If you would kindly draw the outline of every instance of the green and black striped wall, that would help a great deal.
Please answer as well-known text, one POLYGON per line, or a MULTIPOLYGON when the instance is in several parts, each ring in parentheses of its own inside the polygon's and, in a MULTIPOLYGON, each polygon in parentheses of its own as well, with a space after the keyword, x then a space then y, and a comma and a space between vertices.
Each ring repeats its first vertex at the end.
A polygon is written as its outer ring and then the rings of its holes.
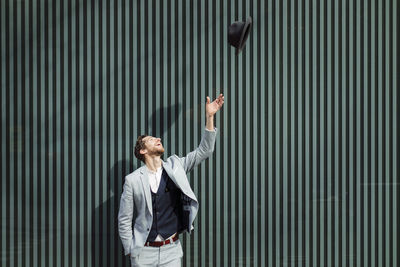
POLYGON ((189 180, 201 204, 193 234, 181 236, 184 253, 183 266, 398 266, 400 205, 399 106, 399 3, 395 0, 348 0, 324 1, 314 0, 222 1, 166 0, 135 1, 69 0, 47 1, 1 0, 0 4, 1 58, 0 80, 1 88, 1 159, 0 163, 1 183, 1 266, 129 266, 129 259, 124 257, 117 231, 117 215, 124 176, 141 165, 134 157, 133 149, 137 136, 144 133, 161 137, 168 155, 184 155, 197 146, 205 126, 204 109, 207 94, 213 98, 223 91, 226 103, 215 119, 219 131, 214 155, 189 175, 189 180), (250 15, 253 19, 253 26, 244 50, 237 57, 227 41, 227 28, 232 21, 244 20, 250 15))

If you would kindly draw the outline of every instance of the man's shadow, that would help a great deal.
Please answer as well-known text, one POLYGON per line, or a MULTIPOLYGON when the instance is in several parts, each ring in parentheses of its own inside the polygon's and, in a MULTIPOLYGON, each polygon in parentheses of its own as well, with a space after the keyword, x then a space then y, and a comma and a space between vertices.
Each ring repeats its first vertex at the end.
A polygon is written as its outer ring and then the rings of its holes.
POLYGON ((123 159, 116 162, 107 175, 107 188, 110 190, 106 201, 101 204, 93 211, 91 228, 92 232, 92 242, 91 246, 92 250, 92 266, 130 266, 130 262, 124 256, 124 251, 119 238, 118 229, 118 215, 119 203, 125 176, 132 172, 136 168, 131 161, 127 159, 123 159))
MULTIPOLYGON (((125 176, 132 172, 140 166, 136 166, 131 162, 135 159, 119 159, 107 173, 107 187, 109 192, 107 194, 107 200, 93 210, 91 228, 92 232, 91 237, 92 242, 91 246, 92 250, 91 258, 92 266, 130 266, 130 257, 124 256, 124 252, 118 231, 118 215, 120 198, 122 193, 125 176)), ((156 111, 150 116, 149 121, 150 128, 148 133, 142 133, 151 135, 163 137, 169 130, 176 121, 181 111, 181 105, 179 103, 165 108, 161 108, 156 111), (167 126, 165 122, 162 127, 156 127, 154 122, 158 120, 162 121, 166 114, 167 121, 171 123, 167 126)), ((133 152, 134 147, 129 147, 133 152)))

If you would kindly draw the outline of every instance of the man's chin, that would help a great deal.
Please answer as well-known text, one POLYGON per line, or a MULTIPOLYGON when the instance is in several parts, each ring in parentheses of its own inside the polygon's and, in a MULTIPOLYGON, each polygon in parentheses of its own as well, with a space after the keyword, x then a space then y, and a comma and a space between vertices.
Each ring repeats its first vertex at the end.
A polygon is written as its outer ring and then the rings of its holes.
POLYGON ((161 152, 161 150, 156 152, 157 156, 161 156, 159 157, 163 156, 164 152, 164 148, 161 152))

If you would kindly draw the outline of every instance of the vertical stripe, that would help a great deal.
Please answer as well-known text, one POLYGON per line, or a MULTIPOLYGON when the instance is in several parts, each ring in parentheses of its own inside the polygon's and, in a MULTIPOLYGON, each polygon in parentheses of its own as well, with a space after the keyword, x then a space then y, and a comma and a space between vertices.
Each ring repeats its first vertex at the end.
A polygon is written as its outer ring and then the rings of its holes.
MULTIPOLYGON (((395 173, 394 177, 397 177, 397 183, 399 183, 400 181, 399 177, 400 173, 400 144, 397 138, 394 138, 395 143, 394 146, 397 152, 395 155, 395 160, 397 168, 394 169, 395 173), (396 161, 397 158, 397 163, 396 161)), ((394 210, 396 210, 395 223, 397 226, 396 222, 399 222, 400 218, 400 212, 396 209, 400 204, 400 191, 397 185, 397 191, 395 191, 397 198, 395 202, 395 206, 394 210)), ((400 118, 400 110, 399 106, 400 102, 400 94, 395 89, 396 96, 398 96, 393 98, 396 99, 396 110, 395 114, 397 119, 400 118)), ((397 48, 395 49, 394 58, 398 59, 394 64, 394 73, 399 70, 400 66, 400 62, 397 48)), ((400 21, 399 16, 400 10, 400 6, 395 0, 394 5, 396 6, 392 9, 397 12, 395 17, 397 17, 397 24, 398 26, 400 21)), ((396 48, 399 43, 398 37, 398 33, 399 32, 395 31, 395 35, 393 47, 396 48)), ((393 79, 394 89, 399 83, 399 78, 397 74, 395 79, 393 79)), ((398 132, 398 122, 395 118, 394 120, 396 123, 395 132, 394 136, 397 136, 398 132)), ((396 252, 395 255, 394 266, 399 260, 396 252)), ((400 233, 396 227, 397 235, 395 235, 399 241, 400 233)), ((400 244, 394 244, 394 251, 398 251, 396 249, 400 244)))
POLYGON ((352 213, 356 216, 353 216, 353 226, 352 224, 353 232, 352 238, 353 244, 353 264, 357 267, 360 260, 359 253, 359 249, 360 243, 358 242, 360 237, 359 217, 360 211, 360 190, 358 190, 357 181, 360 181, 358 164, 360 158, 358 152, 359 137, 357 139, 357 132, 360 127, 358 127, 359 120, 357 116, 359 113, 358 93, 359 89, 357 81, 357 60, 356 56, 357 54, 357 16, 354 15, 357 10, 357 2, 353 2, 351 6, 352 10, 349 11, 349 17, 351 13, 353 17, 349 19, 352 26, 350 33, 352 44, 350 52, 352 56, 349 55, 351 62, 351 66, 350 79, 352 80, 351 87, 353 88, 352 95, 353 102, 352 103, 352 121, 351 125, 352 133, 352 137, 349 141, 352 145, 352 157, 353 174, 352 172, 353 181, 351 181, 352 191, 349 191, 349 195, 352 194, 353 205, 352 208, 352 213))
MULTIPOLYGON (((26 25, 26 7, 25 3, 21 3, 20 17, 21 21, 21 30, 20 34, 21 46, 21 100, 21 127, 22 131, 21 142, 21 146, 22 152, 20 164, 21 174, 21 179, 27 176, 26 168, 27 164, 26 158, 27 154, 26 144, 25 142, 27 134, 26 113, 26 109, 27 79, 22 78, 22 77, 26 77, 27 64, 26 55, 27 32, 25 27, 26 25)), ((27 204, 27 194, 28 190, 26 185, 22 185, 21 192, 22 192, 21 201, 21 229, 26 229, 27 227, 26 223, 27 219, 27 204)), ((27 231, 23 231, 20 234, 20 238, 19 242, 22 240, 26 240, 27 236, 27 231)), ((22 248, 22 252, 25 256, 29 256, 28 255, 26 247, 22 248)), ((21 259, 21 264, 22 266, 26 265, 26 257, 21 259)), ((1 79, 0 77, 0 84, 2 84, 1 79)), ((2 138, 1 134, 0 138, 2 138)))
POLYGON ((90 80, 89 73, 91 65, 87 62, 90 60, 89 54, 88 43, 90 30, 89 26, 90 18, 88 10, 90 10, 90 4, 85 1, 83 5, 81 13, 82 19, 82 29, 81 33, 83 38, 83 49, 82 53, 83 57, 82 74, 83 84, 82 82, 83 100, 81 103, 83 110, 82 120, 84 125, 83 130, 81 153, 83 152, 83 165, 81 173, 82 185, 81 189, 83 202, 82 206, 82 211, 79 217, 81 225, 80 230, 81 235, 80 238, 83 239, 83 254, 80 261, 84 265, 89 265, 89 238, 88 234, 91 228, 89 227, 90 223, 88 219, 89 215, 88 210, 90 208, 89 203, 90 194, 84 192, 89 192, 90 179, 83 177, 90 177, 90 164, 88 158, 90 148, 88 140, 89 140, 89 127, 88 116, 90 107, 92 103, 88 98, 90 90, 90 80))
POLYGON ((350 177, 351 170, 353 166, 350 162, 351 145, 350 144, 350 119, 351 119, 349 110, 351 101, 350 98, 350 79, 351 74, 350 67, 350 62, 351 54, 349 53, 351 44, 350 35, 349 37, 350 27, 350 15, 350 3, 346 2, 344 6, 344 14, 343 18, 345 22, 344 38, 345 50, 344 56, 345 60, 345 68, 346 74, 345 87, 344 85, 345 91, 346 104, 345 113, 345 132, 346 132, 344 141, 345 155, 345 177, 344 175, 345 183, 345 189, 343 192, 346 201, 345 204, 346 209, 344 215, 343 220, 345 220, 345 231, 343 234, 345 238, 345 245, 344 254, 350 255, 345 259, 345 265, 350 267, 350 260, 354 258, 354 253, 350 244, 350 237, 352 232, 350 227, 352 219, 350 216, 351 212, 350 208, 352 204, 352 200, 349 193, 351 191, 350 182, 350 177))
POLYGON ((96 36, 98 36, 95 25, 96 23, 96 19, 95 12, 98 11, 98 5, 95 6, 94 0, 90 2, 92 11, 90 14, 90 39, 91 49, 89 53, 91 58, 90 63, 91 68, 90 73, 90 93, 92 96, 92 103, 90 111, 91 119, 90 121, 91 133, 90 139, 92 144, 90 152, 90 156, 92 154, 90 171, 91 175, 90 179, 92 191, 91 189, 90 205, 90 211, 88 215, 89 219, 87 220, 89 221, 88 225, 90 228, 91 232, 88 233, 90 242, 88 242, 90 247, 89 251, 89 262, 91 265, 95 265, 95 253, 96 249, 95 242, 95 235, 93 234, 96 230, 96 219, 93 215, 93 210, 95 210, 96 196, 96 189, 97 179, 95 179, 96 175, 96 167, 97 157, 95 156, 98 149, 96 151, 96 138, 98 130, 94 129, 96 128, 97 116, 98 112, 95 110, 98 97, 95 96, 97 85, 101 81, 97 81, 96 77, 98 65, 96 61, 97 55, 97 51, 96 50, 100 47, 94 47, 94 44, 97 44, 96 40, 96 36))
MULTIPOLYGON (((18 143, 20 131, 20 126, 18 120, 18 102, 20 87, 18 84, 19 72, 20 74, 18 61, 20 53, 18 46, 14 47, 13 56, 13 82, 14 88, 12 89, 13 93, 12 100, 10 98, 10 102, 13 103, 12 113, 13 115, 11 131, 12 131, 13 138, 12 152, 13 170, 10 176, 15 176, 20 177, 20 174, 18 172, 18 161, 19 163, 18 154, 18 143)), ((20 210, 19 203, 18 195, 17 186, 18 179, 14 179, 10 193, 13 192, 14 198, 12 205, 14 210, 14 218, 15 222, 17 222, 20 220, 19 211, 20 210)), ((18 9, 17 3, 13 2, 13 24, 14 28, 13 33, 13 43, 16 44, 18 43, 18 38, 17 34, 20 30, 20 26, 18 22, 18 9)), ((18 231, 15 231, 11 238, 14 244, 18 244, 18 231)), ((16 256, 13 264, 18 264, 19 260, 16 256)), ((15 224, 18 230, 19 225, 16 223, 15 224)))
MULTIPOLYGON (((5 11, 4 2, 3 0, 0 4, 0 30, 2 33, 2 42, 0 42, 0 51, 2 51, 0 55, 1 64, 0 67, 0 83, 3 89, 4 83, 5 62, 3 64, 4 57, 3 52, 5 50, 4 45, 5 42, 3 42, 4 38, 5 26, 3 19, 5 20, 4 15, 5 11)), ((5 158, 5 153, 4 152, 6 148, 8 143, 3 141, 4 140, 3 136, 5 131, 1 130, 0 133, 0 137, 2 141, 2 147, 0 151, 1 158, 5 158)), ((0 200, 1 214, 2 218, 5 218, 5 199, 6 195, 2 192, 2 196, 0 200)), ((3 251, 6 246, 5 243, 6 237, 6 233, 3 231, 1 231, 1 237, 0 250, 3 251)), ((6 102, 5 95, 6 90, 1 90, 0 95, 0 103, 4 107, 6 102)), ((4 176, 5 165, 2 160, 0 163, 0 175, 4 176)), ((6 187, 6 179, 1 180, 2 189, 6 187)), ((6 128, 5 121, 2 116, 2 129, 6 128)))
POLYGON ((394 124, 393 117, 394 109, 393 105, 394 101, 394 94, 393 67, 393 28, 394 28, 392 23, 393 21, 393 1, 389 1, 389 6, 388 11, 389 15, 387 19, 387 24, 389 27, 388 35, 389 37, 389 53, 388 51, 389 61, 388 65, 389 67, 389 78, 388 82, 389 94, 389 123, 388 121, 389 129, 389 171, 389 182, 390 186, 388 187, 389 195, 388 203, 389 209, 389 218, 388 222, 389 226, 389 234, 388 239, 389 249, 388 247, 389 266, 394 264, 394 233, 395 229, 394 225, 394 217, 395 211, 393 202, 394 200, 394 192, 395 190, 390 187, 397 188, 394 186, 396 182, 394 175, 393 162, 393 154, 394 139, 393 141, 394 124))

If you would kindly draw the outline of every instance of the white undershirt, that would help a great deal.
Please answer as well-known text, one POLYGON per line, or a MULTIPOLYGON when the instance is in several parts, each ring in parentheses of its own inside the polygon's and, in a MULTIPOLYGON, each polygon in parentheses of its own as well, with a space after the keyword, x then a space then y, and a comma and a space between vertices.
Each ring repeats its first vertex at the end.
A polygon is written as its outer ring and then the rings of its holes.
MULTIPOLYGON (((149 182, 151 190, 153 193, 157 193, 160 183, 162 175, 163 169, 162 165, 161 167, 156 170, 156 172, 150 171, 152 170, 147 169, 148 171, 149 182)), ((155 240, 156 241, 164 241, 164 238, 160 235, 158 235, 155 240)), ((168 239, 172 238, 175 234, 172 235, 172 236, 168 238, 168 239)))
POLYGON ((154 172, 148 169, 148 174, 150 187, 153 193, 157 193, 160 184, 163 168, 161 165, 155 172, 154 172))

